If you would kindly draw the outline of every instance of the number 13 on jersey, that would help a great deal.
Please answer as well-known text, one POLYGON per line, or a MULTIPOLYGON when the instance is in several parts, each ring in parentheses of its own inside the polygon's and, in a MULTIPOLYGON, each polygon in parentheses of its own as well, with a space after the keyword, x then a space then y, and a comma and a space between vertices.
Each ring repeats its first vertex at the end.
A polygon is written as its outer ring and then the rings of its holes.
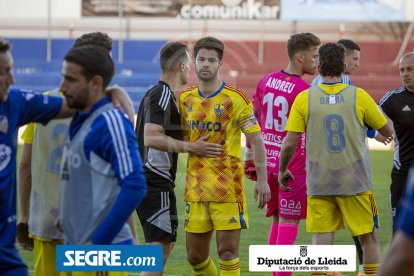
POLYGON ((267 129, 274 129, 279 132, 284 132, 285 128, 287 122, 289 110, 289 104, 285 97, 281 96, 275 97, 274 93, 267 93, 263 98, 263 105, 267 105, 266 117, 265 126, 263 126, 267 129), (273 115, 274 107, 278 107, 279 109, 276 114, 273 115))

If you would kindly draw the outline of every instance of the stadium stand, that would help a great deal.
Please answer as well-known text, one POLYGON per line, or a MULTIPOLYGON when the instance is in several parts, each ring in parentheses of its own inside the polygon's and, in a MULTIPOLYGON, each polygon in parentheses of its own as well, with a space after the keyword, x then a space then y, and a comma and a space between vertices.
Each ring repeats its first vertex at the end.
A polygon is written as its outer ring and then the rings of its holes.
MULTIPOLYGON (((57 88, 61 79, 60 75, 61 63, 64 55, 73 43, 73 39, 54 39, 51 44, 52 48, 51 62, 47 62, 46 52, 47 44, 46 39, 9 39, 13 45, 13 52, 15 59, 15 69, 16 87, 41 91, 57 88)), ((239 87, 250 96, 255 90, 256 84, 265 73, 282 69, 287 62, 286 58, 285 41, 269 41, 264 43, 263 52, 263 63, 259 64, 258 52, 259 42, 231 41, 226 41, 226 52, 221 74, 224 80, 239 87)), ((116 73, 112 83, 124 87, 130 94, 137 110, 139 102, 149 87, 158 81, 160 70, 158 62, 158 50, 167 41, 163 40, 125 40, 123 44, 123 63, 116 62, 116 73)), ((387 91, 400 85, 397 66, 392 66, 391 64, 400 47, 400 42, 358 42, 362 49, 361 56, 361 65, 351 77, 354 84, 364 88, 377 100, 387 91)), ((189 86, 197 83, 193 66, 190 71, 189 86)), ((118 61, 118 42, 114 40, 113 56, 114 60, 118 61)), ((412 42, 407 48, 412 50, 414 46, 412 42)), ((312 77, 306 76, 306 80, 311 81, 312 77)))

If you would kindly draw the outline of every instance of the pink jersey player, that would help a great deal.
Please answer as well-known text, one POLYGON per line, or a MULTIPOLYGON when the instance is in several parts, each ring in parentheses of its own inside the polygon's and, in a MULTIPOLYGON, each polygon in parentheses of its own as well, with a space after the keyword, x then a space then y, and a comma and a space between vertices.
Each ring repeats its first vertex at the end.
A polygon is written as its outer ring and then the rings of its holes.
MULTIPOLYGON (((318 48, 321 43, 320 39, 311 33, 293 34, 287 42, 287 50, 289 62, 285 69, 279 72, 270 73, 260 80, 253 98, 253 102, 255 110, 255 115, 260 123, 267 156, 268 183, 271 190, 271 200, 267 203, 266 216, 274 218, 269 232, 268 245, 294 245, 298 232, 298 227, 301 220, 306 218, 307 201, 306 192, 306 176, 305 135, 301 136, 297 149, 288 167, 294 176, 294 180, 286 183, 290 191, 284 191, 278 183, 279 161, 282 143, 286 135, 285 128, 294 100, 301 91, 308 89, 311 86, 300 78, 305 74, 312 75, 316 73, 319 58, 318 53, 318 48)), ((255 167, 251 157, 251 152, 247 147, 245 157, 245 176, 254 180, 255 167)), ((273 272, 273 276, 291 276, 292 272, 273 272)))
POLYGON ((268 74, 258 83, 256 91, 253 97, 253 102, 255 113, 261 127, 267 156, 267 162, 268 182, 272 192, 271 201, 267 204, 266 216, 271 216, 278 213, 279 217, 283 217, 289 219, 302 219, 306 218, 306 200, 305 163, 306 159, 305 138, 305 134, 302 135, 294 155, 289 165, 289 169, 295 177, 295 181, 289 184, 293 189, 287 193, 280 189, 277 180, 277 176, 279 168, 279 158, 283 140, 287 133, 284 131, 291 107, 296 97, 300 92, 309 88, 309 84, 302 80, 300 76, 287 73, 283 71, 268 74))

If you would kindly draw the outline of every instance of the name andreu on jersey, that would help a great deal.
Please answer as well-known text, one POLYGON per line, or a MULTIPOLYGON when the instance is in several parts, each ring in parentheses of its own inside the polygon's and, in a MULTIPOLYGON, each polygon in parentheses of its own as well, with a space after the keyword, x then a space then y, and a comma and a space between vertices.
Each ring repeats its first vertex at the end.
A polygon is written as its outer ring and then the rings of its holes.
POLYGON ((290 94, 294 90, 295 84, 288 81, 270 77, 267 82, 266 85, 266 87, 277 89, 282 92, 285 92, 290 94))

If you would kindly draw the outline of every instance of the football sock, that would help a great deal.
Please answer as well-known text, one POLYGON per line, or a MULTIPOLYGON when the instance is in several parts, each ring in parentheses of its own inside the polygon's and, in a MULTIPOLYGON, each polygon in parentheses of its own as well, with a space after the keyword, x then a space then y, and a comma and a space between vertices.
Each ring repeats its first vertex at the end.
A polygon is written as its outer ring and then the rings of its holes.
POLYGON ((232 260, 225 260, 227 261, 221 260, 219 260, 220 266, 220 276, 225 276, 223 275, 230 276, 236 276, 240 275, 240 263, 239 258, 236 258, 232 260))
POLYGON ((295 242, 298 232, 298 224, 290 223, 279 223, 278 232, 277 243, 275 244, 280 245, 293 245, 295 242))
POLYGON ((364 270, 365 275, 372 275, 370 276, 374 275, 374 276, 376 275, 378 270, 380 266, 379 264, 363 264, 364 270))
POLYGON ((195 265, 192 266, 194 275, 207 276, 217 276, 217 270, 215 265, 212 259, 210 258, 199 264, 195 265))

